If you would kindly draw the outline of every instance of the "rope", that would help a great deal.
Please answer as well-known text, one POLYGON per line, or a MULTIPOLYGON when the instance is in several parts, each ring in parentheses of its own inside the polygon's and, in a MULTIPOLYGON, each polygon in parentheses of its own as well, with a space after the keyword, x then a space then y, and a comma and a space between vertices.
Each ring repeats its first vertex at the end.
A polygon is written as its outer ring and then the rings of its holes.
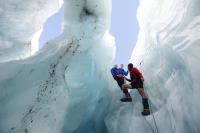
MULTIPOLYGON (((151 114, 152 112, 152 115, 154 123, 156 130, 156 132, 154 130, 150 123, 148 122, 145 116, 144 117, 146 121, 151 128, 154 133, 157 133, 158 133, 158 128, 156 120, 153 112, 151 108, 150 103, 149 104, 149 109, 151 114)), ((138 67, 142 66, 143 63, 146 57, 150 54, 151 46, 151 44, 147 49, 145 54, 144 54, 143 58, 140 62, 136 67, 138 67)), ((155 43, 158 48, 158 41, 156 36, 156 42, 155 43)), ((147 96, 148 98, 148 95, 146 91, 147 96)))
POLYGON ((156 120, 155 119, 154 114, 149 105, 150 112, 152 113, 152 118, 153 116, 154 123, 156 130, 156 132, 154 129, 151 125, 147 120, 145 116, 143 116, 145 120, 150 127, 153 132, 154 133, 158 133, 158 129, 156 120))
POLYGON ((153 112, 150 106, 150 103, 149 106, 150 112, 152 112, 152 115, 156 129, 156 132, 158 133, 158 129, 156 120, 153 112))
POLYGON ((144 119, 147 123, 151 129, 153 133, 155 133, 154 129, 151 125, 147 120, 145 116, 143 116, 144 119))
MULTIPOLYGON (((153 112, 151 108, 151 105, 149 101, 149 109, 151 114, 152 113, 152 116, 154 121, 154 124, 156 128, 156 132, 158 133, 158 126, 157 126, 157 123, 153 112)), ((148 98, 148 93, 146 92, 146 94, 148 98)), ((149 100, 150 101, 150 100, 149 100)))

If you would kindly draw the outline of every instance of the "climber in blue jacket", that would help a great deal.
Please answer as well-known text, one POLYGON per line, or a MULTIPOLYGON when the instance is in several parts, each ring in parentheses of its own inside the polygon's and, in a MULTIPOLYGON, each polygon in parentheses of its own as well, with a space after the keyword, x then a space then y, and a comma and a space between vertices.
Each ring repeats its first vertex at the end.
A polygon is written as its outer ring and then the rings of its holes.
POLYGON ((114 66, 111 70, 111 75, 112 73, 113 77, 118 75, 119 73, 118 65, 114 65, 114 66))
POLYGON ((122 63, 119 68, 118 65, 116 65, 111 69, 111 73, 113 76, 122 77, 127 76, 128 75, 128 71, 126 71, 125 72, 124 67, 122 63))
MULTIPOLYGON (((119 86, 125 95, 125 96, 130 97, 130 95, 127 89, 122 89, 122 85, 125 84, 124 77, 128 75, 128 71, 125 71, 123 67, 124 67, 122 63, 119 68, 118 65, 116 65, 111 69, 111 73, 113 76, 113 77, 117 82, 119 86)), ((129 99, 129 101, 132 101, 132 99, 129 99)))

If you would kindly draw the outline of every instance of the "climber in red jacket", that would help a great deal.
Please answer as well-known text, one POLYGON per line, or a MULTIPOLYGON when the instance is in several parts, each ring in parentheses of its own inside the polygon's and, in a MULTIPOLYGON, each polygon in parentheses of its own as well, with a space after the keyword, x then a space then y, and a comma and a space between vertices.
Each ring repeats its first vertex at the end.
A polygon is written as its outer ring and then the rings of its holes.
MULTIPOLYGON (((130 79, 126 78, 125 79, 130 82, 132 83, 128 84, 123 84, 122 87, 123 90, 133 89, 133 88, 137 89, 140 94, 142 97, 143 109, 144 107, 142 114, 143 115, 149 115, 150 113, 148 101, 148 97, 145 94, 143 86, 144 78, 141 72, 135 67, 134 68, 132 63, 129 63, 128 66, 128 70, 130 73, 130 79)), ((128 102, 132 101, 132 99, 130 95, 128 96, 126 96, 120 100, 123 102, 128 102)))

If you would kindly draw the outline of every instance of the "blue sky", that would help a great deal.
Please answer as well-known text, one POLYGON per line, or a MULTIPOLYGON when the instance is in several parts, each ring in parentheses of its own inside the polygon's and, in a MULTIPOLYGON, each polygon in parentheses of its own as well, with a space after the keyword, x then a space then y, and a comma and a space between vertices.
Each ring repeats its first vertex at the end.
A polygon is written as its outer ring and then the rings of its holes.
MULTIPOLYGON (((126 65, 132 53, 134 47, 137 40, 138 28, 138 24, 136 18, 136 13, 138 5, 138 0, 126 0, 128 1, 120 0, 113 0, 112 3, 113 3, 112 8, 112 16, 111 27, 110 31, 111 33, 115 38, 117 50, 116 53, 116 57, 114 63, 120 64, 122 63, 126 65)), ((42 47, 45 43, 46 42, 54 38, 60 34, 61 28, 61 22, 63 18, 64 14, 64 11, 63 6, 59 11, 48 19, 44 25, 43 33, 42 34, 39 41, 40 43, 40 47, 42 47)))
POLYGON ((48 19, 45 23, 43 29, 43 31, 39 40, 40 48, 48 41, 60 35, 61 31, 61 23, 64 16, 64 9, 62 6, 61 8, 58 12, 58 13, 55 14, 48 19))
POLYGON ((132 53, 134 47, 137 40, 138 28, 138 24, 136 18, 136 13, 138 5, 138 1, 140 0, 113 0, 112 12, 111 32, 112 35, 115 36, 116 45, 117 49, 116 54, 115 63, 122 64, 120 63, 127 64, 130 57, 132 53))

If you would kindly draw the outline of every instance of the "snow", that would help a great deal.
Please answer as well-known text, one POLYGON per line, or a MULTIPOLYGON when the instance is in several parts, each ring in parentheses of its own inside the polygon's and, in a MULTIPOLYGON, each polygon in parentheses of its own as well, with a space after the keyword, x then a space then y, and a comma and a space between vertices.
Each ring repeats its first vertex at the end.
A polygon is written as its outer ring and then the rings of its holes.
POLYGON ((158 131, 164 133, 174 132, 179 133, 196 133, 200 132, 199 126, 200 110, 198 99, 200 93, 199 88, 199 70, 198 63, 200 58, 199 53, 199 25, 200 21, 199 16, 199 0, 193 0, 189 1, 181 0, 147 0, 149 1, 141 0, 137 15, 140 27, 137 43, 130 61, 141 70, 145 78, 145 89, 150 99, 150 106, 154 115, 147 116, 146 118, 141 116, 142 107, 141 98, 135 89, 130 92, 133 97, 133 103, 121 103, 119 100, 123 95, 110 73, 110 70, 115 53, 115 40, 109 33, 111 13, 111 0, 64 0, 65 15, 62 23, 63 31, 61 35, 53 40, 49 41, 44 47, 32 55, 29 47, 24 46, 25 43, 30 45, 30 41, 35 37, 37 42, 38 32, 48 17, 61 7, 62 1, 51 0, 47 2, 42 0, 24 1, 17 0, 4 2, 0 0, 0 12, 1 16, 0 25, 0 71, 0 133, 41 133, 133 133, 152 133, 156 132, 153 116, 155 116, 156 123, 158 127, 158 131))

